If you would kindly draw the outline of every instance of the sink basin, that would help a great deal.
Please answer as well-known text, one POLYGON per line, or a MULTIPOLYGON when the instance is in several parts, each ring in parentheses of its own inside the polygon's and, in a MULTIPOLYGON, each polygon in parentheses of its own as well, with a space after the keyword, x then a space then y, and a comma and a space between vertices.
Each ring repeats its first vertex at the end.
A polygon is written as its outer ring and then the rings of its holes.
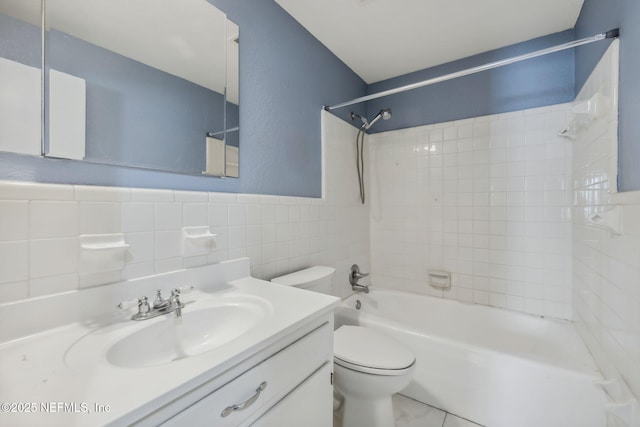
POLYGON ((183 308, 181 318, 170 314, 138 322, 131 321, 119 326, 108 327, 107 331, 99 330, 85 336, 67 353, 67 362, 72 365, 88 356, 87 352, 93 353, 99 346, 109 364, 125 368, 142 368, 166 364, 201 354, 222 346, 250 331, 271 314, 271 307, 269 303, 259 298, 245 297, 216 301, 198 301, 183 308))

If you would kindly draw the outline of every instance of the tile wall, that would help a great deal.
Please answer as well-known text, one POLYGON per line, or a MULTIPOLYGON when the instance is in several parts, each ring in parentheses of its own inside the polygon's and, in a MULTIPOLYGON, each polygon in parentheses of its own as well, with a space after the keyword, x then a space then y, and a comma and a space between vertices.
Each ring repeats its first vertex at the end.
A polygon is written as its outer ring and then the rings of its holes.
POLYGON ((351 126, 325 113, 323 142, 326 168, 326 195, 324 199, 128 188, 40 184, 6 181, 0 182, 0 302, 7 302, 201 265, 246 256, 251 257, 252 276, 267 279, 313 265, 331 265, 338 269, 333 288, 336 295, 345 296, 351 293, 347 280, 347 271, 352 263, 358 263, 365 269, 369 269, 368 256, 369 250, 367 208, 360 205, 357 199, 357 182, 353 176, 355 130, 351 126), (126 254, 124 269, 115 272, 88 274, 79 274, 79 235, 124 233, 125 241, 131 245, 126 254), (217 236, 214 248, 206 256, 182 257, 182 227, 208 225, 217 236))
POLYGON ((371 243, 372 283, 376 286, 405 289, 416 292, 541 315, 571 319, 571 141, 556 134, 564 128, 570 104, 554 106, 376 134, 370 137, 371 243), (444 291, 428 286, 427 277, 429 269, 446 270, 452 272, 452 287, 444 291))
POLYGON ((605 375, 612 376, 620 372, 636 394, 640 397, 640 192, 616 193, 618 41, 611 46, 587 82, 576 100, 576 105, 598 96, 598 118, 580 127, 573 148, 574 167, 573 248, 573 284, 575 321, 600 366, 605 370, 605 375), (589 217, 594 214, 606 212, 618 208, 622 217, 622 235, 589 226, 589 217))

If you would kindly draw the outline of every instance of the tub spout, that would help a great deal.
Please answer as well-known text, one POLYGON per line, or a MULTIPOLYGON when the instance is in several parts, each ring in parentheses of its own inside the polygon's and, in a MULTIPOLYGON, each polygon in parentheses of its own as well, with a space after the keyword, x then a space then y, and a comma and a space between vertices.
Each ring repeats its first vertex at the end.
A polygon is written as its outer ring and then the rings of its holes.
POLYGON ((368 285, 353 284, 352 287, 353 290, 359 292, 363 292, 367 294, 369 293, 369 289, 368 285))

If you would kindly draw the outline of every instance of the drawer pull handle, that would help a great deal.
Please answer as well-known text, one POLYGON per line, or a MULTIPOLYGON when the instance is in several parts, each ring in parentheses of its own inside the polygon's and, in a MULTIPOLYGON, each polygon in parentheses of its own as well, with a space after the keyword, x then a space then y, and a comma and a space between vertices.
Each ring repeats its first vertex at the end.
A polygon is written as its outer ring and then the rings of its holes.
POLYGON ((262 391, 266 389, 267 385, 267 382, 262 382, 256 390, 254 395, 245 401, 239 404, 229 406, 222 411, 221 416, 226 417, 232 413, 236 411, 240 411, 245 409, 252 405, 259 397, 262 391))

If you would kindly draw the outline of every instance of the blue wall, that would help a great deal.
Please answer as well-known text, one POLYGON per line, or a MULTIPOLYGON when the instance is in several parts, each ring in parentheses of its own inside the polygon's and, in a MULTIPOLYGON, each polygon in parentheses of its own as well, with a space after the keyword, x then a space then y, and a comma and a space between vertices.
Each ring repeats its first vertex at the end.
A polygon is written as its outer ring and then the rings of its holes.
POLYGON ((42 52, 41 47, 41 33, 40 28, 22 22, 2 14, 0 14, 0 51, 3 57, 7 59, 40 69, 42 52))
MULTIPOLYGON (((634 165, 640 157, 640 144, 635 140, 640 133, 640 103, 634 102, 640 95, 640 57, 637 53, 640 36, 640 3, 634 0, 586 0, 575 31, 566 31, 367 86, 362 80, 312 36, 272 0, 208 0, 240 25, 241 39, 240 60, 241 146, 240 179, 216 179, 109 166, 103 166, 63 160, 44 159, 0 153, 0 178, 32 181, 113 185, 308 196, 319 197, 321 192, 320 106, 334 104, 370 93, 515 55, 618 27, 622 29, 621 44, 620 133, 621 185, 622 190, 640 189, 640 174, 634 172, 634 165)), ((336 111, 336 115, 348 121, 348 111, 366 112, 370 119, 380 108, 389 106, 395 111, 390 121, 380 121, 371 131, 376 132, 572 101, 608 44, 598 43, 577 50, 564 52, 403 94, 336 111)))
POLYGON ((366 83, 361 79, 273 1, 229 0, 209 0, 240 26, 240 73, 241 77, 240 100, 240 173, 243 191, 278 194, 321 196, 321 144, 320 109, 322 105, 327 105, 362 96, 366 93, 366 83))
MULTIPOLYGON (((620 65, 619 98, 619 155, 618 186, 620 191, 640 190, 640 173, 637 166, 640 160, 640 4, 637 0, 586 0, 576 25, 576 36, 580 38, 607 31, 614 28, 620 28, 620 65)), ((608 41, 581 47, 576 50, 576 93, 578 93, 609 45, 608 41)))
POLYGON ((200 174, 206 168, 205 135, 209 132, 215 132, 224 130, 224 98, 221 94, 69 35, 53 30, 47 33, 47 67, 86 79, 86 160, 121 165, 130 165, 152 169, 171 170, 185 173, 200 174))
MULTIPOLYGON (((393 114, 391 120, 378 122, 369 132, 379 132, 417 126, 538 107, 573 101, 575 97, 574 86, 574 51, 568 50, 473 75, 367 102, 367 117, 372 118, 381 108, 392 107, 393 114)), ((573 30, 565 31, 470 57, 369 85, 367 93, 374 93, 458 71, 545 48, 574 40, 573 30)))
POLYGON ((209 0, 240 26, 241 47, 240 52, 240 178, 224 180, 111 166, 98 165, 66 160, 45 159, 6 153, 0 154, 0 179, 49 182, 219 191, 321 197, 321 157, 320 110, 322 106, 361 96, 366 93, 366 84, 354 73, 272 0, 209 0))

